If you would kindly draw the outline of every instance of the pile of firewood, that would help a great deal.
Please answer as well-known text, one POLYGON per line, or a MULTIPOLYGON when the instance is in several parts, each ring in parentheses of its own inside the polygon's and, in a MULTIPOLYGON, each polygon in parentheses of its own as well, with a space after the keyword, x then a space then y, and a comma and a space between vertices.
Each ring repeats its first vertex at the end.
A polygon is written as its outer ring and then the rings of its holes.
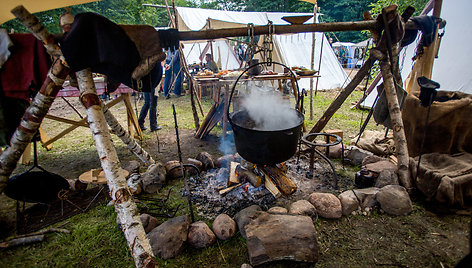
POLYGON ((297 187, 286 174, 286 167, 283 165, 269 166, 253 165, 248 168, 243 167, 239 162, 231 162, 230 165, 228 182, 227 187, 218 188, 220 194, 224 195, 233 190, 248 183, 257 188, 263 184, 270 193, 276 198, 280 197, 282 194, 288 196, 294 193, 297 189, 297 187))

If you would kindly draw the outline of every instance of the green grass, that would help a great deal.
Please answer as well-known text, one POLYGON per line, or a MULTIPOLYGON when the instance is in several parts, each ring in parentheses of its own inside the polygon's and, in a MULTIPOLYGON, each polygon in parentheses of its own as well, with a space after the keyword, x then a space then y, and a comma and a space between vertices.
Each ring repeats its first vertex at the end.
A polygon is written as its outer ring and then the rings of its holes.
MULTIPOLYGON (((413 214, 403 217, 395 217, 374 213, 370 217, 358 216, 344 217, 339 220, 320 220, 315 223, 320 251, 320 258, 315 267, 375 267, 374 258, 380 263, 395 265, 407 265, 411 267, 439 267, 443 264, 450 267, 464 255, 467 249, 468 217, 453 215, 440 217, 426 211, 421 203, 415 203, 413 214), (446 237, 440 236, 432 236, 431 233, 440 233, 446 237)), ((48 234, 46 241, 38 244, 0 251, 0 267, 133 267, 134 263, 123 235, 116 225, 116 216, 111 206, 99 205, 86 213, 78 215, 58 224, 71 231, 71 234, 48 234)), ((99 162, 89 128, 79 128, 53 144, 51 152, 40 149, 40 164, 49 169, 68 178, 74 178, 90 168, 99 166, 99 162)), ((175 259, 167 260, 158 259, 160 267, 239 267, 243 263, 249 263, 245 241, 239 234, 226 241, 221 241, 206 249, 193 249, 189 247, 175 259)), ((194 129, 189 95, 181 98, 166 100, 159 97, 158 106, 158 122, 164 128, 160 133, 161 138, 174 135, 174 122, 171 103, 175 104, 179 126, 183 130, 190 130, 194 129)), ((355 136, 359 130, 360 120, 366 117, 368 111, 350 110, 351 102, 358 100, 363 92, 355 91, 346 101, 324 129, 340 129, 344 131, 345 142, 355 136)), ((314 100, 314 119, 309 119, 309 98, 304 99, 306 124, 309 131, 337 95, 337 91, 318 92, 314 100)), ((173 207, 183 204, 177 215, 189 214, 186 198, 179 194, 184 185, 180 179, 169 182, 160 193, 167 193, 168 188, 173 187, 173 192, 168 203, 173 207)), ((143 146, 152 152, 155 159, 162 159, 175 150, 175 141, 170 142, 168 152, 157 154, 155 148, 148 148, 155 134, 145 132, 143 146)), ((136 159, 117 138, 113 137, 120 160, 136 159)), ((4 196, 0 196, 0 213, 11 215, 15 203, 4 196)), ((64 125, 46 119, 43 128, 49 133, 53 134, 65 129, 64 125)), ((124 126, 126 122, 124 106, 120 104, 110 109, 124 126)), ((347 167, 343 171, 338 160, 334 162, 341 176, 350 177, 359 167, 347 167)), ((293 263, 279 263, 262 266, 265 267, 294 267, 293 263)), ((207 98, 203 98, 204 112, 208 111, 213 102, 207 98)), ((211 220, 197 216, 196 220, 202 220, 211 226, 211 220)), ((370 122, 367 129, 383 129, 370 122)), ((221 128, 215 128, 211 134, 221 134, 221 128)), ((189 144, 197 142, 190 139, 189 144)), ((28 167, 19 167, 19 171, 28 167)), ((204 119, 200 116, 200 123, 204 119)))

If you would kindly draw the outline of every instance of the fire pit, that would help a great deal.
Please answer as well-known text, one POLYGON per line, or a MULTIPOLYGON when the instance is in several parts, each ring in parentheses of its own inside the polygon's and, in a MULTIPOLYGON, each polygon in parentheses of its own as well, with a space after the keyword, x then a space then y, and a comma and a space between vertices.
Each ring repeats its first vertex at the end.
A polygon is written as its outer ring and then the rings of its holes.
MULTIPOLYGON (((284 174, 291 180, 296 187, 297 190, 288 195, 283 194, 279 189, 279 185, 269 185, 272 180, 263 182, 259 187, 255 187, 249 182, 244 182, 225 192, 225 189, 232 188, 227 184, 231 174, 231 165, 224 167, 210 170, 197 176, 193 176, 188 180, 192 195, 192 201, 197 212, 201 216, 208 218, 213 218, 221 213, 225 213, 232 216, 242 209, 255 204, 267 209, 277 204, 283 206, 293 200, 297 200, 305 198, 315 191, 332 192, 336 190, 331 186, 332 182, 332 173, 326 163, 319 161, 314 164, 316 172, 313 178, 307 178, 306 174, 309 169, 309 161, 302 159, 297 163, 297 159, 292 158, 284 163, 286 170, 284 174), (273 192, 274 188, 278 191, 278 194, 273 192)), ((243 161, 243 167, 249 166, 243 161)), ((184 196, 188 193, 184 191, 184 196)))

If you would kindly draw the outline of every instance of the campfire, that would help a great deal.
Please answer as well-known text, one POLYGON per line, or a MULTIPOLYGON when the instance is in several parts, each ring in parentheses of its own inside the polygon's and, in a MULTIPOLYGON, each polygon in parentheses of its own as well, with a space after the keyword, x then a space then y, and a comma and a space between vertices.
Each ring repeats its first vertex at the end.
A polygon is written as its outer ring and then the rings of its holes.
POLYGON ((192 199, 195 204, 196 210, 202 216, 210 218, 222 213, 233 215, 243 208, 251 205, 256 204, 262 207, 269 207, 277 203, 284 203, 290 200, 299 198, 316 190, 325 189, 331 190, 331 171, 324 165, 316 164, 317 176, 313 179, 306 178, 309 163, 303 159, 297 163, 297 159, 293 158, 283 163, 274 165, 259 165, 248 162, 238 156, 226 155, 216 160, 217 168, 208 170, 197 175, 193 176, 189 179, 192 199))

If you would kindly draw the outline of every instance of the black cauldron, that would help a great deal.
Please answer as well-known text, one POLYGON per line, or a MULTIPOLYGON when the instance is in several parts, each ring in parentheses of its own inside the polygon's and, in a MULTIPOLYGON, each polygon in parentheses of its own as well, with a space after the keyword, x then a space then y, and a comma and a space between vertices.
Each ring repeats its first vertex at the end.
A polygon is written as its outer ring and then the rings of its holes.
MULTIPOLYGON (((302 133, 302 127, 304 120, 304 115, 295 109, 290 109, 297 113, 297 120, 284 128, 269 130, 260 130, 252 127, 247 123, 250 119, 247 111, 242 110, 229 113, 229 109, 230 105, 228 105, 228 119, 233 129, 236 148, 237 152, 246 160, 254 164, 271 165, 283 162, 291 158, 296 152, 298 143, 302 133)), ((251 66, 244 72, 240 75, 234 84, 231 92, 230 103, 236 86, 243 74, 257 65, 267 64, 265 61, 251 66)), ((273 62, 271 63, 281 65, 290 70, 291 69, 280 63, 273 62)), ((298 83, 296 83, 296 88, 298 93, 298 83)), ((295 75, 290 71, 293 76, 295 75)))

